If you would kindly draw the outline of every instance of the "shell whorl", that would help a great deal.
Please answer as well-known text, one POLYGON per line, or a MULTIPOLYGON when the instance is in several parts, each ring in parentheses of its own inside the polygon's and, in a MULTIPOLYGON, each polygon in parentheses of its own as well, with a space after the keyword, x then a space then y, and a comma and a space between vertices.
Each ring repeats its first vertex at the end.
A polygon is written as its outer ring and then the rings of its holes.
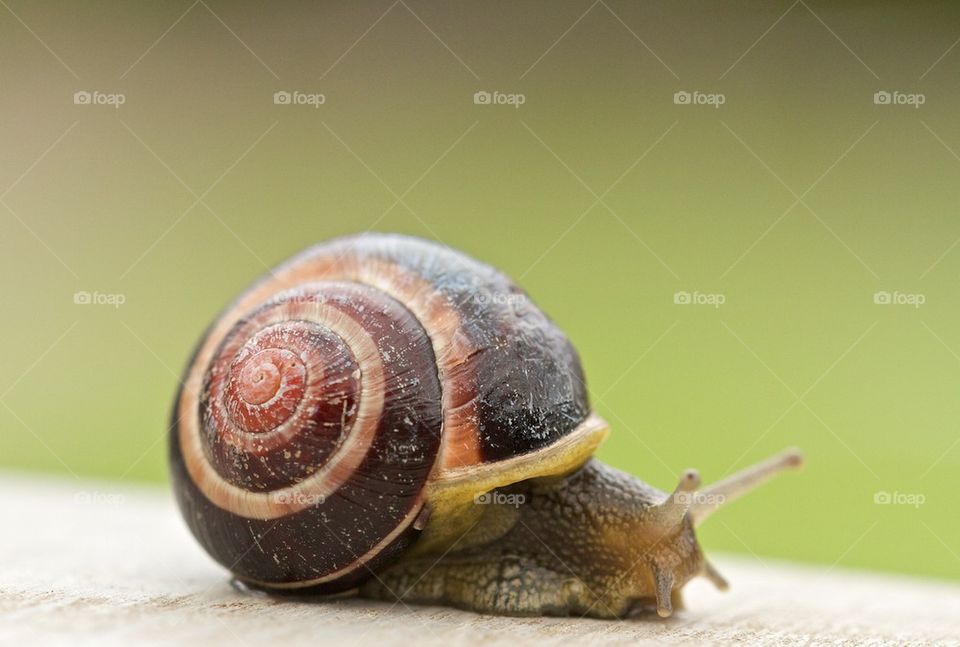
POLYGON ((427 479, 458 473, 547 446, 571 432, 590 413, 579 360, 565 336, 501 273, 446 248, 400 236, 366 235, 328 242, 293 258, 249 289, 216 320, 196 349, 175 407, 171 438, 171 462, 179 505, 194 535, 215 558, 246 581, 270 587, 332 591, 347 588, 398 553, 416 537, 414 521, 423 507, 427 479))
POLYGON ((205 455, 192 465, 194 479, 200 483, 206 495, 228 510, 246 516, 271 519, 301 509, 326 498, 353 475, 372 443, 383 413, 387 382, 380 344, 408 344, 410 339, 373 339, 379 331, 378 317, 393 315, 408 333, 420 332, 420 347, 427 346, 425 333, 417 330, 408 314, 370 289, 328 282, 282 293, 233 327, 206 372, 200 405, 202 428, 198 437, 205 455))
POLYGON ((352 282, 308 283, 280 293, 232 325, 209 360, 196 401, 197 417, 181 423, 177 449, 188 484, 181 494, 192 519, 209 518, 219 537, 207 538, 211 526, 193 526, 210 552, 243 578, 273 586, 309 586, 344 580, 375 558, 391 553, 407 531, 423 504, 422 493, 440 447, 441 416, 439 380, 428 334, 404 306, 375 289, 352 282), (248 550, 252 535, 260 552, 248 550))

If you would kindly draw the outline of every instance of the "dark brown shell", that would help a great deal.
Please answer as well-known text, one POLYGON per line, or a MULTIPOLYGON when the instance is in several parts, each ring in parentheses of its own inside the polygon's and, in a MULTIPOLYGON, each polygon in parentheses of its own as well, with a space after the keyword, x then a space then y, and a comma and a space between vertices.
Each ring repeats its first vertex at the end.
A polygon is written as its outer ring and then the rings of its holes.
POLYGON ((178 502, 191 530, 211 555, 244 580, 270 587, 314 587, 328 592, 349 587, 415 540, 414 521, 424 505, 427 480, 524 455, 555 443, 587 419, 589 406, 579 358, 563 333, 503 274, 446 247, 404 236, 368 234, 333 240, 303 252, 258 281, 217 319, 197 348, 175 406, 171 437, 171 465, 178 502))

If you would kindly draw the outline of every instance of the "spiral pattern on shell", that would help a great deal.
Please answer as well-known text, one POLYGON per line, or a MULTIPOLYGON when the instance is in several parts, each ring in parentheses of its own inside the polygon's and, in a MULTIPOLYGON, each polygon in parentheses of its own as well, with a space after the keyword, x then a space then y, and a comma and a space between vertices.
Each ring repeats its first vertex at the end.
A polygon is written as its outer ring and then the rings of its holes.
POLYGON ((190 528, 210 554, 244 580, 269 587, 335 591, 352 586, 412 542, 419 530, 414 522, 424 506, 427 481, 492 464, 556 443, 585 420, 589 410, 579 359, 564 335, 501 273, 446 248, 401 236, 363 235, 320 245, 289 261, 254 285, 221 315, 198 346, 175 406, 171 437, 171 463, 178 501, 190 528))

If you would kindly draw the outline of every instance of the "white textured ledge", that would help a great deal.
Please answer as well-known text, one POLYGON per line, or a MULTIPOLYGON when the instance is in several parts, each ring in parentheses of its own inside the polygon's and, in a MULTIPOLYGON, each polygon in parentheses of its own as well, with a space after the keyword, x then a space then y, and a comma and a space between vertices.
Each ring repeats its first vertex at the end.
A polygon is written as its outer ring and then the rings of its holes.
POLYGON ((454 645, 669 644, 740 643, 754 645, 855 645, 960 644, 960 586, 899 577, 854 573, 711 555, 733 585, 728 594, 717 593, 706 581, 692 583, 686 590, 689 609, 670 620, 613 622, 575 619, 519 619, 488 617, 442 608, 409 607, 349 600, 322 604, 283 602, 240 594, 231 589, 222 570, 209 561, 184 527, 167 492, 91 482, 44 481, 34 477, 0 476, 0 644, 122 644, 285 645, 297 644, 402 646, 454 645))

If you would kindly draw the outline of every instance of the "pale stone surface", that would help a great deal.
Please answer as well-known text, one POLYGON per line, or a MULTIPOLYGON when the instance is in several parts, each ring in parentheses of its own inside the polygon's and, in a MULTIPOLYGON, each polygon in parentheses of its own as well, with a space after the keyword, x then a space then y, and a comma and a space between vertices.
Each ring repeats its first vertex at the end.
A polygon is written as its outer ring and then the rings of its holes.
POLYGON ((325 603, 282 602, 238 593, 229 586, 223 571, 207 559, 184 527, 167 491, 76 481, 43 481, 34 477, 0 476, 0 509, 3 515, 0 550, 0 644, 142 644, 265 645, 318 644, 350 647, 363 645, 419 647, 468 645, 665 644, 742 643, 752 645, 859 645, 960 644, 960 586, 919 580, 712 556, 733 585, 727 594, 718 593, 704 581, 687 587, 688 609, 669 621, 654 619, 619 622, 575 619, 521 619, 488 617, 444 608, 414 607, 350 600, 325 603))

